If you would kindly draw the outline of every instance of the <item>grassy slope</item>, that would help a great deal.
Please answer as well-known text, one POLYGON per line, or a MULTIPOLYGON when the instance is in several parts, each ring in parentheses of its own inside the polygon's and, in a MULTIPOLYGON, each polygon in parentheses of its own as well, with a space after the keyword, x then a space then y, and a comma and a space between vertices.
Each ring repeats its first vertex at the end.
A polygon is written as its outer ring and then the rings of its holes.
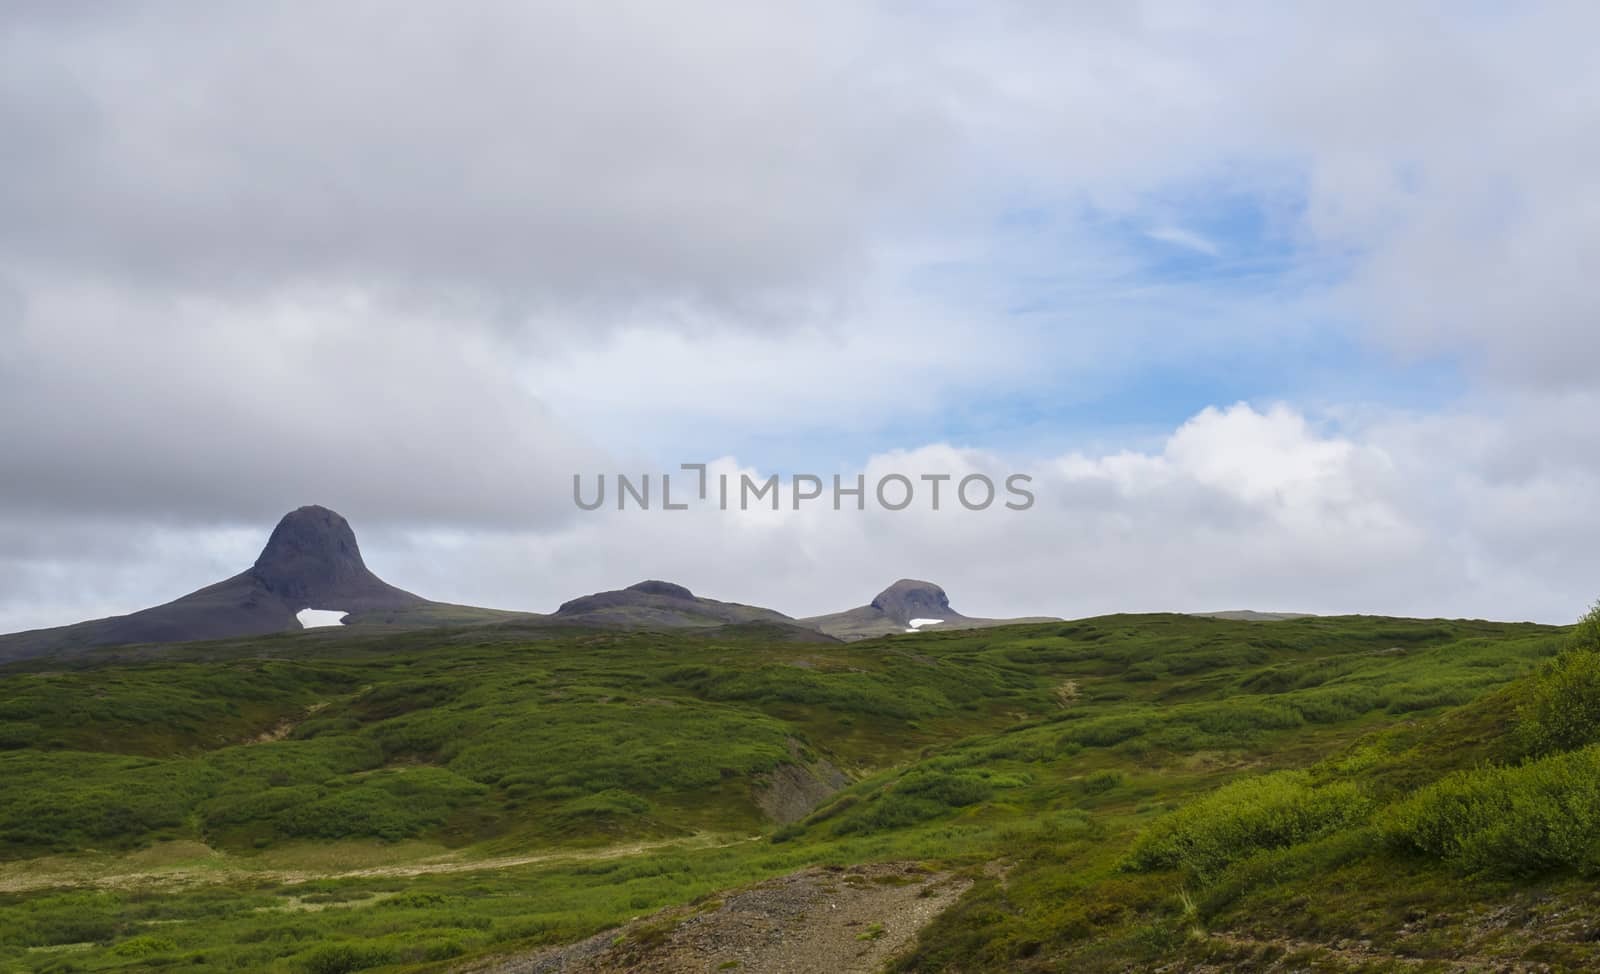
MULTIPOLYGON (((903 858, 1005 866, 926 932, 907 969, 1142 969, 1162 959, 1250 970, 1339 937, 1422 958, 1458 951, 1517 957, 1534 947, 1479 932, 1475 912, 1488 905, 1559 904, 1584 894, 1572 879, 1466 879, 1447 865, 1393 851, 1374 836, 1373 814, 1449 771, 1505 757, 1511 684, 1557 650, 1562 631, 1528 625, 1351 618, 1259 623, 1154 615, 911 636, 844 645, 775 643, 761 633, 635 634, 494 627, 457 632, 285 637, 198 647, 152 659, 105 657, 71 670, 16 666, 0 672, 0 872, 0 956, 0 970, 139 970, 194 959, 210 969, 309 971, 441 967, 449 958, 572 939, 640 913, 811 863, 903 858), (1173 858, 1151 844, 1143 868, 1129 870, 1130 854, 1178 819, 1170 812, 1230 781, 1310 767, 1308 778, 1271 778, 1271 788, 1346 795, 1320 830, 1239 860, 1173 858), (803 822, 777 831, 763 822, 753 800, 763 773, 795 756, 828 759, 860 780, 803 822), (532 851, 564 857, 477 871, 350 875, 355 866, 514 856, 532 851)), ((1309 961, 1328 970, 1375 969, 1355 948, 1309 961)), ((1559 964, 1593 956, 1582 938, 1544 948, 1559 964)))

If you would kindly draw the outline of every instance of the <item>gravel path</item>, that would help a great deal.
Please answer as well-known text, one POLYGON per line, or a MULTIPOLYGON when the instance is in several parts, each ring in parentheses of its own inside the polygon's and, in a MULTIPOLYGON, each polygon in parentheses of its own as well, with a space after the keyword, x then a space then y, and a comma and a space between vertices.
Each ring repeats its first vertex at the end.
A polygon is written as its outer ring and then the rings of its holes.
POLYGON ((910 864, 880 864, 854 867, 816 867, 729 893, 724 900, 662 912, 569 946, 468 968, 473 974, 677 974, 732 971, 759 974, 872 974, 912 944, 918 931, 949 906, 969 887, 967 881, 927 872, 910 864))
MULTIPOLYGON (((255 868, 249 860, 234 859, 212 851, 213 861, 200 866, 186 865, 131 872, 113 872, 100 860, 75 861, 70 857, 52 857, 0 865, 0 895, 50 888, 132 888, 138 886, 179 886, 229 883, 241 880, 267 880, 285 883, 300 883, 324 879, 399 878, 436 874, 502 870, 525 865, 554 864, 623 858, 666 849, 716 849, 756 840, 760 837, 720 837, 702 833, 691 837, 630 843, 599 848, 561 849, 533 854, 477 859, 459 858, 453 855, 385 865, 322 870, 255 868)), ((197 849, 207 848, 194 842, 197 849)))

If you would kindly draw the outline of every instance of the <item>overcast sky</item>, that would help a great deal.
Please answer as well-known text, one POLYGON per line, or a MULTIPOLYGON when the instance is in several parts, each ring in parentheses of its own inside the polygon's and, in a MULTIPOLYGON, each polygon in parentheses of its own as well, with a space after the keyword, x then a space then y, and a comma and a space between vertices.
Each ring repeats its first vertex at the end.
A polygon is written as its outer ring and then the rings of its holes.
POLYGON ((0 632, 62 623, 162 602, 248 566, 281 513, 313 502, 350 518, 373 568, 393 583, 436 599, 547 611, 573 595, 659 576, 707 594, 806 615, 860 604, 901 575, 939 580, 963 612, 987 615, 1240 608, 1571 621, 1600 591, 1600 61, 1592 56, 1600 9, 1589 3, 807 3, 38 3, 0 6, 0 632), (752 474, 1031 473, 1037 502, 1030 511, 578 511, 572 474, 662 472, 689 461, 752 474))

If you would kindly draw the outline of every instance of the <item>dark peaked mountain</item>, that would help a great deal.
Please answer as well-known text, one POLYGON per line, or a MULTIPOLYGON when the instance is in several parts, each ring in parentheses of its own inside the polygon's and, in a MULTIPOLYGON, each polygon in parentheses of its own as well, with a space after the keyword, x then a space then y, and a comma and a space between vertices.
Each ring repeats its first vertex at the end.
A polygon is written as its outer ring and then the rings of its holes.
POLYGON ((306 608, 347 612, 351 623, 444 624, 515 618, 520 614, 435 603, 385 583, 365 566, 351 525, 336 512, 317 506, 304 506, 281 519, 254 565, 242 573, 162 605, 129 614, 60 627, 0 636, 0 661, 120 644, 165 643, 253 636, 302 629, 296 613, 306 608))
POLYGON ((282 517, 253 567, 237 578, 249 577, 286 606, 294 606, 293 613, 305 608, 340 610, 350 612, 418 606, 429 601, 385 583, 366 567, 353 531, 345 518, 326 508, 307 505, 282 517))
POLYGON ((552 617, 553 621, 635 628, 658 628, 705 627, 757 622, 777 623, 793 626, 796 620, 775 610, 699 597, 683 586, 664 581, 647 580, 620 590, 603 592, 574 599, 562 604, 552 617))
POLYGON ((801 619, 801 623, 841 639, 852 640, 908 631, 913 620, 937 620, 936 624, 924 622, 928 630, 966 629, 1018 623, 1059 621, 1051 617, 1033 617, 1014 619, 993 619, 966 617, 952 608, 948 596, 940 586, 931 582, 912 579, 900 579, 878 594, 868 605, 838 613, 801 619))
POLYGON ((909 579, 901 579, 877 595, 867 608, 877 610, 895 622, 906 624, 913 618, 935 618, 947 621, 965 619, 951 607, 947 594, 941 587, 932 583, 909 579))

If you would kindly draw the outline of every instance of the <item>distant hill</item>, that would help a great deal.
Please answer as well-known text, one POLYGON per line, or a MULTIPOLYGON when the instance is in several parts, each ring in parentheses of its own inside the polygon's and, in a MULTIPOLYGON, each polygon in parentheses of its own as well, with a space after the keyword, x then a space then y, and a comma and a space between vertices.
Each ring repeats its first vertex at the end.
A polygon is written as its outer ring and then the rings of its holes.
POLYGON ((65 626, 0 636, 0 661, 120 644, 181 642, 254 636, 302 629, 297 613, 306 608, 346 612, 346 624, 377 623, 423 625, 479 623, 530 617, 525 614, 434 602, 384 582, 365 566, 354 532, 345 518, 327 508, 306 505, 282 517, 255 563, 245 571, 168 603, 128 614, 65 626))
POLYGON ((792 627, 796 620, 775 610, 699 597, 683 586, 659 580, 646 580, 620 590, 602 592, 573 599, 561 605, 551 619, 558 622, 631 628, 658 628, 707 627, 759 622, 783 624, 792 627))
POLYGON ((953 609, 944 590, 932 582, 910 579, 900 579, 878 594, 868 605, 833 614, 804 618, 801 622, 840 639, 852 640, 905 632, 912 628, 912 620, 922 620, 921 626, 930 630, 968 629, 1019 623, 1061 621, 1053 617, 1032 617, 1013 619, 994 619, 967 617, 953 609))
POLYGON ((1253 610, 1227 610, 1215 612, 1188 613, 1196 617, 1222 619, 1236 621, 1284 621, 1303 618, 1313 618, 1314 614, 1287 612, 1265 612, 1253 610))
MULTIPOLYGON (((542 629, 575 626, 632 629, 755 627, 775 641, 853 640, 906 632, 915 628, 968 629, 1014 623, 1060 621, 1050 617, 991 619, 965 616, 954 609, 942 588, 930 582, 902 578, 859 609, 798 620, 774 609, 704 598, 673 582, 654 580, 571 599, 552 614, 511 611, 436 602, 389 584, 366 567, 354 532, 346 518, 324 507, 306 505, 282 517, 254 564, 245 571, 165 604, 124 615, 0 636, 0 661, 76 653, 100 647, 244 638, 303 630, 298 614, 309 609, 343 613, 344 628, 372 630, 470 626, 511 622, 542 629)), ((759 630, 736 628, 731 635, 747 639, 759 630)))

